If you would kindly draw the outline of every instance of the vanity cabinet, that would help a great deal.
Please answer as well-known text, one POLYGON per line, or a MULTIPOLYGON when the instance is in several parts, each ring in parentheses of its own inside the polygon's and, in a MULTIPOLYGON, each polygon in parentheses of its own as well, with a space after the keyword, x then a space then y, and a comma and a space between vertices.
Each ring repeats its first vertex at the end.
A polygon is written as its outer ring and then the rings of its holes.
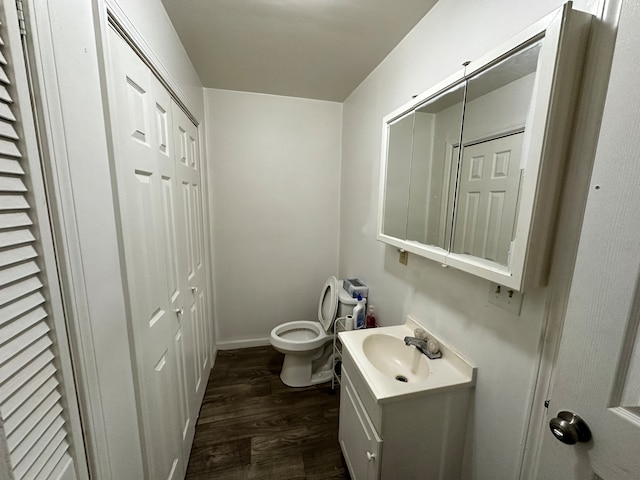
POLYGON ((396 247, 520 291, 545 284, 553 239, 555 220, 580 84, 590 19, 588 14, 572 10, 569 2, 509 41, 476 60, 469 62, 457 73, 430 88, 384 118, 377 239, 396 247))
POLYGON ((471 390, 468 384, 423 395, 406 397, 384 402, 377 401, 349 351, 345 349, 343 355, 340 407, 339 442, 352 480, 399 479, 441 479, 454 480, 460 478, 464 454, 464 447, 471 390))
POLYGON ((372 480, 380 478, 380 464, 382 448, 382 441, 366 411, 347 373, 343 368, 341 384, 340 421, 339 429, 340 433, 339 441, 347 464, 353 480, 360 479, 372 480))

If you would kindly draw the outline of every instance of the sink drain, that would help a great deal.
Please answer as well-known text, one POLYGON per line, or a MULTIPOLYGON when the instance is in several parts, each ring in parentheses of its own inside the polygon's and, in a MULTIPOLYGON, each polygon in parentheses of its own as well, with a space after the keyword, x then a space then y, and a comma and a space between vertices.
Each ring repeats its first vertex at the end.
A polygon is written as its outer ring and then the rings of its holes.
POLYGON ((408 382, 408 380, 405 376, 401 375, 398 375, 394 378, 398 381, 406 383, 408 382))

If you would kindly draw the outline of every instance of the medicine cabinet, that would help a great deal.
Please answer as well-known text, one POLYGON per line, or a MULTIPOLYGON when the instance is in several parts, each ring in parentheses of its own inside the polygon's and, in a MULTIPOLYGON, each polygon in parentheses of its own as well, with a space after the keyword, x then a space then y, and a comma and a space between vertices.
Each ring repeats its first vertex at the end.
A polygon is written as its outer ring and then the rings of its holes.
POLYGON ((555 217, 572 128, 573 114, 579 88, 590 15, 570 9, 572 3, 567 3, 511 40, 475 61, 467 63, 462 70, 429 89, 384 118, 377 239, 393 246, 484 278, 519 291, 546 283, 555 217))

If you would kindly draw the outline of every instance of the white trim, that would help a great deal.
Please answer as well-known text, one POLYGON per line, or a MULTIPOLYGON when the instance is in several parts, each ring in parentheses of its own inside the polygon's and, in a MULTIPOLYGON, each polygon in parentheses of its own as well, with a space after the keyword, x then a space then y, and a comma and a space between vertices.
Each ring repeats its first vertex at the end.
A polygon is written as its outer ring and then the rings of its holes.
POLYGON ((32 106, 31 92, 28 90, 31 85, 23 55, 30 56, 23 50, 20 40, 14 43, 11 39, 22 39, 18 21, 10 21, 10 16, 17 20, 16 4, 8 1, 4 6, 7 18, 5 27, 9 33, 9 37, 5 41, 12 57, 16 96, 13 100, 19 107, 24 140, 24 146, 29 172, 30 190, 33 200, 31 207, 34 214, 32 219, 38 232, 38 241, 39 258, 44 268, 43 280, 48 298, 47 305, 50 310, 51 334, 55 345, 57 370, 65 404, 65 422, 70 435, 70 449, 74 462, 67 465, 67 475, 76 475, 81 479, 89 479, 89 469, 78 403, 79 397, 76 386, 62 296, 59 280, 57 263, 47 196, 45 192, 44 175, 42 168, 41 153, 38 148, 39 140, 36 130, 36 121, 32 106))
MULTIPOLYGON (((62 288, 64 292, 66 314, 74 360, 75 376, 79 391, 79 399, 82 405, 83 421, 88 437, 87 452, 93 464, 92 470, 96 469, 106 478, 110 478, 109 457, 100 393, 92 396, 91 392, 99 392, 98 374, 93 345, 92 323, 78 321, 90 316, 84 276, 76 216, 72 213, 75 209, 73 191, 62 186, 71 182, 71 176, 65 139, 62 108, 58 94, 57 73, 53 62, 43 62, 42 58, 54 58, 53 40, 48 29, 49 10, 46 2, 36 3, 32 0, 27 0, 25 8, 25 19, 29 27, 27 41, 36 73, 32 79, 36 93, 35 103, 46 126, 47 135, 41 135, 43 163, 48 167, 45 175, 51 193, 48 197, 52 221, 56 228, 56 251, 62 288), (97 451, 103 451, 103 456, 97 455, 97 451)), ((43 129, 45 125, 38 126, 43 129)))
POLYGON ((544 401, 549 399, 563 327, 585 207, 602 115, 621 8, 623 0, 601 0, 600 9, 596 15, 597 21, 592 22, 590 40, 586 55, 583 78, 588 80, 582 87, 581 97, 576 113, 576 123, 566 175, 570 182, 565 182, 556 236, 548 289, 549 293, 539 347, 539 361, 534 393, 531 398, 530 411, 521 466, 518 479, 525 480, 536 478, 540 458, 543 435, 547 430, 547 411, 544 407, 544 401))
POLYGON ((100 114, 104 106, 104 98, 95 90, 103 84, 99 75, 100 61, 99 22, 102 2, 97 0, 80 8, 33 0, 27 0, 27 20, 30 25, 29 43, 34 67, 34 83, 43 144, 49 200, 56 240, 56 248, 63 291, 86 442, 92 477, 110 479, 142 475, 142 462, 136 420, 130 358, 106 350, 105 343, 93 340, 108 334, 114 343, 128 345, 127 332, 117 324, 125 315, 120 268, 117 260, 118 252, 110 180, 104 178, 104 171, 108 171, 108 146, 105 140, 105 123, 100 114), (85 78, 89 87, 83 96, 98 115, 85 121, 81 129, 78 125, 88 106, 69 102, 74 95, 69 86, 75 78, 85 78), (82 49, 66 53, 70 46, 59 34, 80 21, 88 25, 73 38, 82 49), (69 18, 68 24, 59 22, 70 7, 83 19, 69 18), (99 241, 87 242, 87 236, 98 227, 101 237, 99 241), (88 187, 82 183, 88 179, 99 180, 99 186, 88 187), (112 384, 117 374, 120 390, 102 388, 112 384), (93 249, 102 255, 103 261, 95 261, 90 257, 93 249), (116 356, 110 366, 103 364, 110 352, 116 356), (68 65, 78 54, 83 55, 83 61, 68 65), (101 216, 99 226, 95 221, 95 215, 101 216), (101 167, 88 167, 93 161, 101 167), (128 410, 123 413, 121 405, 127 405, 128 410), (125 442, 118 442, 119 437, 127 437, 125 442), (91 201, 91 208, 82 207, 91 201), (96 194, 101 201, 95 202, 96 194))
MULTIPOLYGON (((209 163, 204 161, 205 158, 209 158, 207 154, 209 148, 214 149, 208 142, 208 136, 200 124, 198 127, 200 137, 203 172, 206 183, 206 195, 203 195, 203 212, 204 216, 207 220, 204 230, 206 247, 205 250, 209 274, 207 278, 210 297, 208 306, 211 324, 210 335, 210 344, 212 349, 211 358, 215 360, 216 348, 216 339, 219 338, 219 328, 216 320, 217 316, 216 312, 215 291, 215 254, 213 250, 213 240, 214 236, 213 227, 215 222, 213 209, 209 207, 213 204, 213 189, 208 188, 212 183, 213 167, 209 163)), ((212 122, 208 106, 208 94, 206 88, 203 93, 204 109, 204 125, 208 127, 212 122)), ((214 362, 212 361, 211 365, 213 369, 214 362)))
POLYGON ((240 340, 223 341, 217 343, 217 349, 222 351, 226 350, 230 350, 270 345, 270 337, 265 337, 263 338, 259 338, 240 340))

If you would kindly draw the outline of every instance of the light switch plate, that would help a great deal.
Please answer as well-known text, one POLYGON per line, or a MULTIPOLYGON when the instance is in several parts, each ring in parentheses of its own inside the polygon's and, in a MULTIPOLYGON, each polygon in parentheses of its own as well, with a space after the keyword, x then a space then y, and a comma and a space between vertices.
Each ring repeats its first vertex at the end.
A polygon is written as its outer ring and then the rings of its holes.
POLYGON ((519 316, 521 312, 523 297, 522 293, 506 287, 491 282, 488 297, 488 302, 509 312, 519 316))

